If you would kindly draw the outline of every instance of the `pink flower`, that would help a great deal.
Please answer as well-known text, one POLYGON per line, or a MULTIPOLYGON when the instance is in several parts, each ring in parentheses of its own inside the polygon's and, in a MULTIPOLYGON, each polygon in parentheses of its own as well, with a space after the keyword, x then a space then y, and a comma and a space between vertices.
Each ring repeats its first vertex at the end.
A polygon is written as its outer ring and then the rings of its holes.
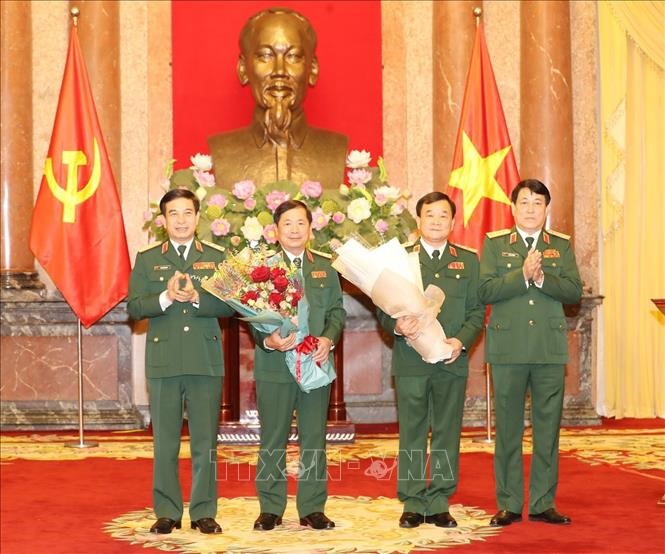
POLYGON ((337 211, 332 216, 333 223, 340 224, 346 219, 346 216, 341 212, 337 211))
POLYGON ((273 223, 265 226, 263 230, 263 237, 269 244, 273 244, 277 242, 277 226, 273 223))
POLYGON ((348 172, 348 180, 351 184, 359 186, 364 185, 371 180, 372 176, 371 171, 361 168, 357 168, 359 169, 354 169, 348 172))
POLYGON ((247 199, 253 195, 256 191, 256 187, 252 180, 244 180, 235 183, 232 188, 232 192, 235 197, 241 200, 247 199))
POLYGON ((282 203, 290 198, 289 194, 282 191, 273 190, 266 195, 266 203, 268 208, 274 213, 275 209, 282 203))
POLYGON ((222 209, 228 204, 228 200, 225 195, 221 194, 213 194, 208 200, 208 205, 217 206, 222 209))
POLYGON ((252 210, 255 208, 256 204, 256 200, 254 197, 250 197, 246 199, 245 200, 243 204, 246 210, 252 210))
POLYGON ((316 181, 308 181, 303 181, 300 191, 304 196, 311 198, 318 198, 322 193, 322 186, 320 182, 316 181))
POLYGON ((374 227, 378 233, 383 234, 387 232, 389 228, 388 224, 385 220, 381 219, 380 219, 375 223, 374 227))
POLYGON ((163 215, 158 215, 154 222, 157 227, 163 227, 165 224, 165 219, 163 215))
POLYGON ((199 185, 204 187, 211 188, 215 186, 215 178, 213 174, 205 171, 195 170, 194 169, 193 174, 195 180, 199 185))
POLYGON ((240 236, 236 235, 234 235, 230 240, 231 244, 235 247, 239 246, 242 240, 240 236))
POLYGON ((144 221, 149 221, 152 219, 153 215, 153 213, 152 212, 148 210, 143 212, 143 217, 144 221))
POLYGON ((402 214, 406 207, 404 200, 400 199, 391 207, 390 214, 396 216, 398 216, 402 214))
POLYGON ((386 204, 388 200, 387 196, 385 194, 381 193, 375 193, 375 202, 378 206, 382 206, 386 204))
POLYGON ((317 207, 312 213, 312 228, 318 231, 324 228, 328 223, 331 217, 323 211, 321 207, 317 207))
POLYGON ((214 220, 211 224, 211 231, 213 235, 218 236, 225 236, 229 233, 230 229, 230 222, 224 218, 220 218, 214 220))

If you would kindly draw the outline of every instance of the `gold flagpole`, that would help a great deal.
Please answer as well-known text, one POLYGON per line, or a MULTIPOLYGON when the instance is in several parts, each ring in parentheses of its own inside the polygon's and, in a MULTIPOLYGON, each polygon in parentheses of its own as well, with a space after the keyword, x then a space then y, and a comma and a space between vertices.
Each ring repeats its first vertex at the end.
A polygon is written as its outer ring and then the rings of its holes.
MULTIPOLYGON (((478 438, 474 439, 474 442, 490 444, 495 442, 492 437, 491 414, 491 381, 490 383, 491 368, 490 363, 485 363, 486 383, 486 436, 483 438, 478 438)), ((482 7, 474 7, 473 12, 476 22, 476 28, 479 26, 482 13, 482 7)))
MULTIPOLYGON (((78 442, 67 442, 64 446, 75 448, 82 448, 97 447, 99 443, 92 441, 85 442, 84 437, 83 412, 83 393, 82 340, 82 328, 80 318, 77 318, 77 342, 78 364, 78 416, 79 438, 78 442)), ((78 22, 78 18, 80 14, 80 10, 76 7, 72 7, 70 11, 73 20, 73 24, 76 28, 78 22)))

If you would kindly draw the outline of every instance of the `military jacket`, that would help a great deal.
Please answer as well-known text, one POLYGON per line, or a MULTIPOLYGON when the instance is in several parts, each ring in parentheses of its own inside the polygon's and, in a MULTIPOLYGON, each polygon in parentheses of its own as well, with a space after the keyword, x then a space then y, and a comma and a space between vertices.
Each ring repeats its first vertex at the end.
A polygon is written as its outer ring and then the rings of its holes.
MULTIPOLYGON (((315 336, 324 336, 330 339, 333 345, 337 343, 341 335, 346 317, 339 278, 337 273, 332 267, 328 259, 310 251, 306 250, 303 256, 302 270, 305 296, 309 304, 309 334, 315 336)), ((255 361, 254 374, 256 380, 285 383, 295 382, 286 364, 284 352, 265 349, 263 342, 267 335, 249 327, 255 340, 255 361)), ((333 356, 331 351, 329 362, 333 363, 333 356)), ((282 253, 288 264, 288 258, 282 253)))
POLYGON ((543 287, 539 288, 532 283, 527 287, 522 270, 528 247, 514 228, 488 233, 485 239, 481 257, 479 295, 483 302, 491 305, 491 314, 486 334, 486 358, 488 362, 501 364, 524 363, 563 364, 568 360, 567 325, 562 304, 575 304, 581 300, 582 285, 574 255, 568 236, 549 230, 542 230, 535 248, 543 254, 542 264, 544 275, 543 287))
POLYGON ((146 374, 148 378, 177 376, 186 374, 218 376, 223 375, 223 362, 220 327, 216 317, 233 315, 233 310, 201 289, 201 279, 212 276, 216 267, 225 257, 220 246, 196 240, 191 245, 187 260, 182 260, 169 240, 163 243, 154 245, 138 253, 130 278, 128 306, 129 316, 135 320, 148 319, 148 328, 146 342, 146 374), (159 298, 176 270, 189 274, 200 295, 200 309, 189 303, 173 302, 164 312, 160 307, 159 298))
MULTIPOLYGON (((424 289, 430 284, 436 285, 445 292, 445 300, 437 317, 448 338, 458 338, 468 351, 482 328, 484 316, 484 307, 478 299, 478 282, 479 268, 477 255, 473 251, 448 242, 439 259, 433 261, 419 242, 411 248, 418 252, 424 289)), ((448 371, 461 376, 468 376, 468 357, 464 351, 451 365, 441 362, 430 364, 422 360, 421 356, 407 344, 405 337, 396 334, 393 349, 391 369, 394 376, 426 375, 441 371, 448 371)), ((396 320, 380 310, 376 310, 378 319, 385 330, 394 335, 396 320)))

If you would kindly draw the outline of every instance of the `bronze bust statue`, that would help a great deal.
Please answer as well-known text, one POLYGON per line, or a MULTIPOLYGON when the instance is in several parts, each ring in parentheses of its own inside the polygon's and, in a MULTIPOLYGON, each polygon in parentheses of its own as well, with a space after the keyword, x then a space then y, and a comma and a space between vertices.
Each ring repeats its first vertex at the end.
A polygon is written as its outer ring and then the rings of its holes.
POLYGON ((308 86, 315 85, 319 74, 319 64, 315 55, 316 33, 308 20, 296 11, 284 8, 271 8, 257 13, 248 20, 240 34, 240 53, 237 65, 237 74, 242 86, 249 84, 256 104, 250 126, 208 137, 208 142, 214 165, 217 185, 228 189, 239 180, 251 179, 258 186, 281 180, 291 180, 300 185, 305 180, 319 181, 325 188, 334 188, 343 182, 348 139, 345 135, 313 127, 308 124, 302 106, 308 86))

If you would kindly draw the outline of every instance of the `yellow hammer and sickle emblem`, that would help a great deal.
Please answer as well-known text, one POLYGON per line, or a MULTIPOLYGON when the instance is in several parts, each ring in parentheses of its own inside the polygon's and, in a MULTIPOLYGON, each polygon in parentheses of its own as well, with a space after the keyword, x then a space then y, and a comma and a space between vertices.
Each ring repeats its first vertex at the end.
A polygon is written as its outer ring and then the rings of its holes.
POLYGON ((46 159, 44 172, 49 188, 57 200, 64 204, 62 222, 67 223, 74 223, 76 218, 76 206, 84 202, 94 195, 99 185, 101 174, 100 154, 97 141, 93 138, 94 157, 91 175, 87 183, 82 189, 78 191, 78 166, 87 165, 87 157, 83 151, 75 151, 63 150, 62 155, 62 163, 68 167, 66 188, 61 188, 53 173, 53 163, 51 158, 46 159))

